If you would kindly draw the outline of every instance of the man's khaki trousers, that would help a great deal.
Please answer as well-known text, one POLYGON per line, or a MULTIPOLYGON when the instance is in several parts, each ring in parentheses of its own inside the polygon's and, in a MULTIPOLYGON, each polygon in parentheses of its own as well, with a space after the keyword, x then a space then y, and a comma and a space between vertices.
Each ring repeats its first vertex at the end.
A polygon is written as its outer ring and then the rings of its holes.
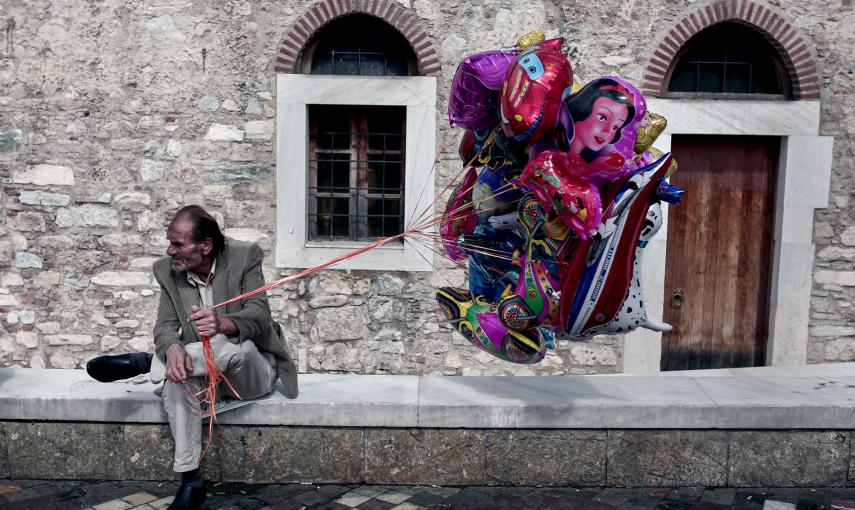
MULTIPOLYGON (((185 345, 185 349, 191 357, 193 365, 192 376, 183 384, 176 384, 166 380, 162 395, 175 445, 174 462, 173 470, 177 472, 191 471, 199 466, 202 443, 202 420, 200 414, 199 399, 196 395, 204 388, 208 382, 201 342, 185 345)), ((260 353, 252 341, 245 341, 240 344, 229 342, 223 335, 212 339, 211 344, 217 364, 242 399, 256 399, 272 391, 277 377, 272 358, 260 353)), ((218 389, 218 398, 227 397, 237 397, 222 382, 218 389)))

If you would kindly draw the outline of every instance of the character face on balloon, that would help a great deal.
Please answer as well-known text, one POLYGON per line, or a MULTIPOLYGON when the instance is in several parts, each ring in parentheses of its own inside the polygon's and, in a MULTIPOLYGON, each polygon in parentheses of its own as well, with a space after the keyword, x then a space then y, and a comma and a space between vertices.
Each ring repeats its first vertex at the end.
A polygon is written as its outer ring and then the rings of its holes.
POLYGON ((628 115, 628 107, 607 97, 599 97, 594 103, 591 115, 575 124, 576 133, 570 148, 574 153, 579 153, 585 148, 599 152, 603 147, 614 142, 620 135, 619 131, 626 123, 628 115))
POLYGON ((572 67, 560 49, 561 39, 546 41, 521 53, 510 69, 502 88, 500 103, 500 114, 503 130, 507 136, 517 141, 528 140, 537 140, 553 129, 560 105, 563 91, 572 84, 572 67))
POLYGON ((581 155, 589 160, 608 151, 609 146, 620 140, 622 129, 634 119, 636 111, 634 105, 634 95, 625 87, 616 81, 609 78, 602 78, 591 82, 565 101, 567 111, 572 119, 572 127, 567 126, 568 144, 571 152, 581 155))

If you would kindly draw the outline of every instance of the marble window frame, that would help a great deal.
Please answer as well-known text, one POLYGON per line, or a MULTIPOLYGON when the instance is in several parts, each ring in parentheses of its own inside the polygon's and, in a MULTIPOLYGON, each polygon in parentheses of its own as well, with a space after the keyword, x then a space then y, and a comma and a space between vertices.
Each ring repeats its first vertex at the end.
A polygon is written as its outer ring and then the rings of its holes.
MULTIPOLYGON (((409 224, 422 211, 433 208, 435 193, 433 169, 436 147, 436 112, 437 82, 434 76, 389 77, 369 76, 332 76, 289 74, 277 74, 276 180, 277 214, 275 261, 279 268, 303 268, 315 266, 363 247, 370 243, 339 241, 309 241, 307 220, 308 168, 308 105, 325 105, 405 106, 406 111, 405 174, 405 224, 409 224)), ((335 265, 336 269, 413 271, 433 271, 433 248, 414 242, 381 246, 335 265)))
MULTIPOLYGON (((776 188, 771 287, 766 363, 770 366, 797 366, 806 364, 812 282, 815 252, 813 240, 814 210, 828 207, 832 160, 833 137, 819 135, 820 101, 749 101, 648 99, 648 109, 668 118, 668 127, 653 146, 670 152, 672 135, 680 134, 779 136, 781 143, 776 188)), ((663 207, 664 225, 656 237, 649 243, 642 260, 642 281, 650 313, 660 319, 665 305, 664 290, 667 237, 667 207, 663 207)), ((624 337, 624 373, 660 372, 661 333, 639 329, 624 337)))

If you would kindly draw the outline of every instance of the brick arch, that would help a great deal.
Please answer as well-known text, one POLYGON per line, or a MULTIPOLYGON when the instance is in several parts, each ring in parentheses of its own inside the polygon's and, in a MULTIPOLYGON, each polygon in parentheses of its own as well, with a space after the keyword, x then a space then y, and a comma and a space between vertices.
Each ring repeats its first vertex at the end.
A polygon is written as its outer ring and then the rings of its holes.
POLYGON ((421 22, 411 11, 393 0, 321 0, 315 4, 301 17, 296 21, 284 39, 276 58, 275 73, 293 74, 297 72, 295 65, 305 46, 316 32, 333 20, 349 14, 359 13, 371 15, 383 20, 399 31, 410 44, 417 58, 418 67, 420 75, 437 75, 440 69, 439 58, 432 41, 425 30, 421 28, 421 22))
POLYGON ((645 70, 642 86, 643 91, 647 94, 656 97, 662 96, 666 89, 670 69, 683 45, 694 35, 715 24, 727 21, 738 22, 747 25, 763 34, 778 51, 789 74, 794 99, 816 99, 820 97, 819 80, 815 57, 807 40, 778 12, 769 6, 750 0, 712 0, 695 8, 674 25, 660 40, 645 70))

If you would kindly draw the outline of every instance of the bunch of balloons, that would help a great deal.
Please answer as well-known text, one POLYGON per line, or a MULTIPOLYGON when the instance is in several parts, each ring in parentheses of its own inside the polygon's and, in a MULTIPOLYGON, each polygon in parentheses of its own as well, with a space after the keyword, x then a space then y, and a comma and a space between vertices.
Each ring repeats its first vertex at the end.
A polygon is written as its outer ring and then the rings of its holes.
POLYGON ((639 327, 665 332, 671 327, 649 317, 644 307, 639 271, 640 252, 661 225, 660 201, 677 204, 683 192, 665 180, 677 167, 671 156, 652 148, 652 143, 665 128, 665 118, 647 111, 645 98, 632 84, 617 76, 600 77, 582 86, 574 82, 572 66, 562 52, 563 38, 544 40, 542 31, 525 35, 513 48, 488 51, 469 56, 460 63, 452 84, 448 109, 450 123, 465 129, 459 152, 467 167, 450 196, 439 231, 448 257, 469 267, 469 289, 442 287, 435 296, 450 323, 474 345, 506 362, 539 363, 557 339, 583 340, 599 333, 626 333, 639 327))

